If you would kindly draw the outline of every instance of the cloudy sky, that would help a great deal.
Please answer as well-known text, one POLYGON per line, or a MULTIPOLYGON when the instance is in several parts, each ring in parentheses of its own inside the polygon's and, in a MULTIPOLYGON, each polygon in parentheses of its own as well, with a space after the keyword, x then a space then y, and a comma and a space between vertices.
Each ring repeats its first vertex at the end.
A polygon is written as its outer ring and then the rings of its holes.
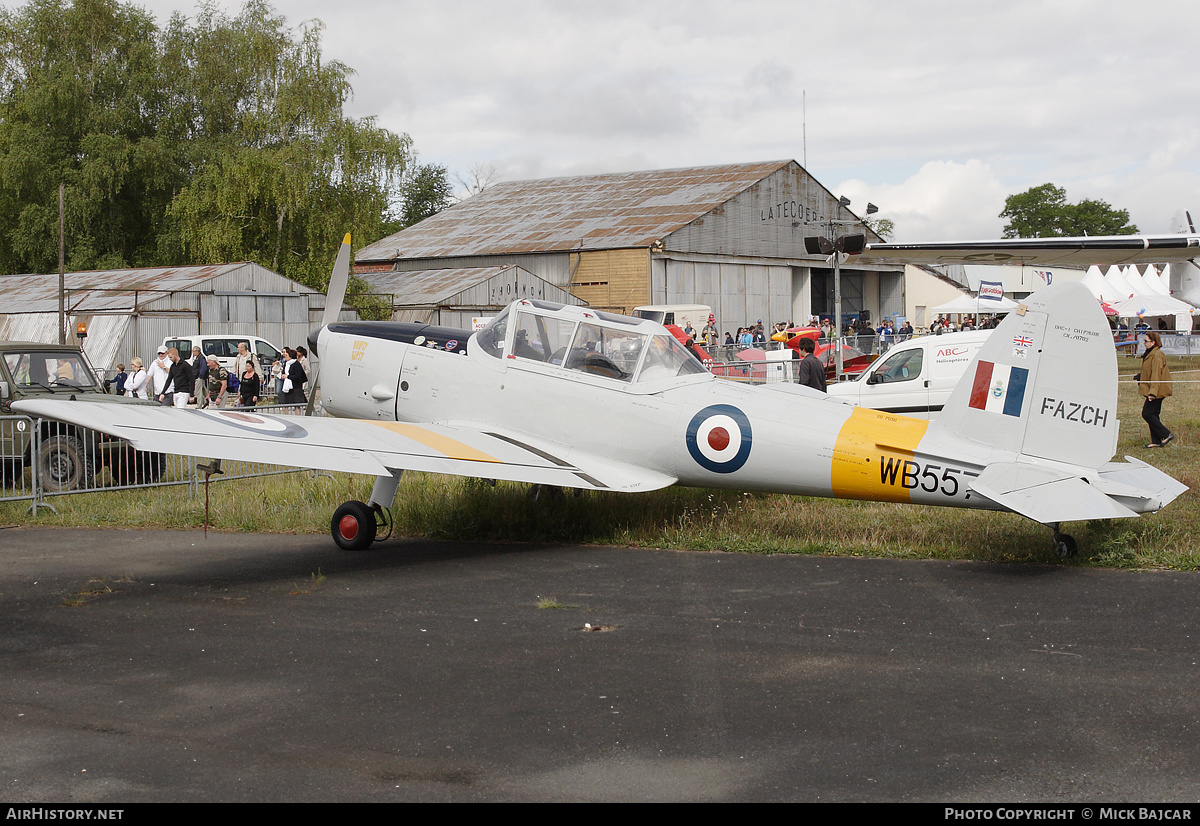
MULTIPOLYGON (((858 211, 870 199, 896 224, 898 242, 998 237, 1005 196, 1049 181, 1065 187, 1070 201, 1094 197, 1128 210, 1143 232, 1165 232, 1179 207, 1200 211, 1200 105, 1194 54, 1200 27, 1200 3, 1048 0, 980 4, 923 0, 842 3, 795 0, 586 0, 277 0, 273 6, 294 25, 317 17, 325 24, 325 54, 355 68, 353 116, 377 115, 382 126, 411 135, 423 161, 444 164, 454 173, 489 164, 502 180, 792 158, 858 211)), ((175 10, 194 14, 192 0, 140 0, 162 22, 175 10)), ((218 6, 236 14, 241 0, 219 0, 218 6)))

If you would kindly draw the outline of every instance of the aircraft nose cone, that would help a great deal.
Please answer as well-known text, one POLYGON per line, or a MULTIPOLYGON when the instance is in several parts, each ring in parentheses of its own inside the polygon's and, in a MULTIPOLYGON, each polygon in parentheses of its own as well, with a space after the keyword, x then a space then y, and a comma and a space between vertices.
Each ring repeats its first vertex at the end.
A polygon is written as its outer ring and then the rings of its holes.
POLYGON ((310 354, 317 354, 318 352, 317 346, 320 334, 325 328, 323 324, 322 326, 313 329, 309 334, 307 338, 308 350, 310 354))

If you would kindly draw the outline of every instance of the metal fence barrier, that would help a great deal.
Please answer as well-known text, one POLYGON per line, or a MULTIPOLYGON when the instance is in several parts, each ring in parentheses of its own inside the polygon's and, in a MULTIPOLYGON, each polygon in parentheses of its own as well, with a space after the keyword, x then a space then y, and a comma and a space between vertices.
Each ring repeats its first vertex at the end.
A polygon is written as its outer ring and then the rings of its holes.
MULTIPOLYGON (((866 355, 882 354, 896 344, 914 337, 901 334, 892 335, 882 340, 876 335, 865 335, 845 336, 841 339, 843 346, 853 348, 866 355)), ((768 352, 786 349, 785 342, 767 341, 753 344, 748 346, 739 344, 728 345, 722 344, 707 346, 699 345, 714 361, 736 363, 738 353, 751 347, 768 352)), ((831 338, 821 337, 814 342, 819 348, 831 345, 831 338)))
MULTIPOLYGON (((38 507, 49 507, 48 498, 62 495, 187 484, 190 497, 195 497, 205 478, 196 457, 135 450, 128 442, 76 425, 25 416, 0 416, 0 501, 29 500, 35 514, 38 507)), ((221 462, 222 474, 209 477, 214 481, 300 472, 304 469, 279 464, 234 460, 221 462)), ((222 408, 226 410, 274 413, 303 413, 305 405, 263 405, 253 408, 222 408)), ((187 433, 180 433, 181 442, 186 442, 187 433)))
POLYGON ((36 422, 28 416, 2 416, 0 420, 0 501, 7 501, 33 499, 36 488, 36 479, 26 471, 27 462, 21 445, 32 438, 36 422))

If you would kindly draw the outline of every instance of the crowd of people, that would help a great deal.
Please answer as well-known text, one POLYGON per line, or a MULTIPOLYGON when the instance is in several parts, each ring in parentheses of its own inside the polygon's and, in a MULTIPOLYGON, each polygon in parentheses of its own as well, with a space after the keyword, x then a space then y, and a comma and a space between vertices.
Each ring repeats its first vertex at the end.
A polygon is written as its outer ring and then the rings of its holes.
MULTIPOLYGON (((685 334, 715 357, 727 355, 753 347, 768 349, 772 347, 773 336, 798 329, 793 321, 780 321, 767 328, 762 319, 743 327, 738 327, 735 332, 725 331, 722 336, 717 329, 714 316, 710 315, 707 324, 698 332, 688 319, 683 319, 681 328, 685 334)), ((867 337, 878 343, 878 347, 859 347, 864 350, 881 352, 894 343, 906 340, 917 334, 909 320, 896 327, 891 318, 884 319, 877 328, 860 318, 850 318, 843 326, 843 336, 862 344, 861 337, 867 337)), ((938 333, 953 330, 978 329, 974 318, 965 319, 961 326, 940 317, 930 331, 938 333)), ((829 340, 835 336, 832 319, 811 316, 805 326, 821 330, 821 339, 829 340)), ((985 322, 979 329, 986 327, 985 322)))
POLYGON ((157 401, 164 406, 205 408, 210 407, 254 407, 264 402, 269 395, 274 395, 280 404, 298 405, 307 403, 306 386, 309 381, 310 367, 305 347, 283 348, 283 356, 272 363, 265 374, 256 357, 244 342, 239 342, 233 371, 222 366, 215 355, 202 353, 199 347, 193 347, 189 359, 180 354, 177 349, 160 346, 147 369, 140 357, 131 359, 128 371, 124 364, 117 365, 117 373, 110 383, 119 395, 157 401))
MULTIPOLYGON (((738 327, 736 333, 725 331, 722 338, 715 325, 715 319, 711 314, 703 330, 697 331, 687 318, 683 320, 682 327, 685 334, 716 356, 754 347, 771 348, 772 335, 796 329, 793 321, 777 322, 768 329, 761 319, 744 327, 738 327)), ((842 333, 848 344, 866 352, 884 352, 893 344, 907 340, 919 334, 910 321, 906 320, 901 324, 886 317, 876 327, 856 315, 845 320, 842 333)), ((999 323, 999 318, 992 316, 979 317, 967 315, 956 318, 940 316, 929 327, 928 334, 940 335, 944 333, 991 329, 999 323)), ((832 340, 835 331, 832 318, 814 316, 809 317, 806 327, 819 329, 823 340, 832 340)))

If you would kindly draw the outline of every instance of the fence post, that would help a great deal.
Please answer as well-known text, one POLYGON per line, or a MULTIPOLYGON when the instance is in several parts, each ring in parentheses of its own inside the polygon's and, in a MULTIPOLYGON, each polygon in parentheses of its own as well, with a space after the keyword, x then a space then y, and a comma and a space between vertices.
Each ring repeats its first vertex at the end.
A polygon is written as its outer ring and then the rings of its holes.
POLYGON ((43 419, 32 419, 30 425, 32 429, 30 455, 30 467, 32 491, 32 497, 29 512, 36 517, 39 506, 57 512, 44 499, 45 495, 39 474, 43 419))

